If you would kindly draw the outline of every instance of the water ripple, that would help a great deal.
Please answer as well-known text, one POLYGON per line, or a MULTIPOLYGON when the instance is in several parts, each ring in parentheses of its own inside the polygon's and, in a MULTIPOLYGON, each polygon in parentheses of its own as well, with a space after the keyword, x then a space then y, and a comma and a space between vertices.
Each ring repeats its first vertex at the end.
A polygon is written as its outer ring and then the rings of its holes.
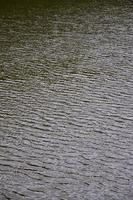
POLYGON ((0 59, 0 180, 0 199, 26 200, 60 200, 67 199, 78 200, 82 199, 103 200, 107 199, 112 200, 131 200, 133 197, 133 175, 132 171, 133 165, 133 146, 132 148, 133 137, 132 133, 133 127, 133 71, 132 67, 133 59, 133 42, 132 3, 126 0, 115 2, 111 1, 110 4, 106 2, 83 1, 58 3, 42 2, 39 0, 39 3, 33 2, 20 4, 16 2, 15 6, 11 2, 9 7, 2 3, 3 9, 0 8, 0 42, 1 46, 0 59))

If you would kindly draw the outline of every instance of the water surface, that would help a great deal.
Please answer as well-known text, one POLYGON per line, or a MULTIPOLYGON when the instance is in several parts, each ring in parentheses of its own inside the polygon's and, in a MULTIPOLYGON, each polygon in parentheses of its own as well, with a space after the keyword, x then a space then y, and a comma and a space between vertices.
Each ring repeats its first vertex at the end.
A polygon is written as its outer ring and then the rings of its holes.
POLYGON ((0 200, 7 200, 94 200, 129 200, 133 199, 133 115, 133 6, 132 1, 66 1, 46 2, 38 1, 28 1, 24 0, 23 2, 12 1, 7 3, 2 3, 0 8, 0 104, 0 200))

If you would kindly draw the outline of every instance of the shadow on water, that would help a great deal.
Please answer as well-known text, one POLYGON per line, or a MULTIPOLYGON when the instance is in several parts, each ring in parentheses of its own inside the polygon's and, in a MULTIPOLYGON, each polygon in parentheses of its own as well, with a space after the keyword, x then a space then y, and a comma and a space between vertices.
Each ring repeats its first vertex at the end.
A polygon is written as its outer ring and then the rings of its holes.
POLYGON ((63 74, 79 73, 88 75, 95 74, 99 74, 104 67, 102 62, 101 64, 102 68, 94 67, 97 56, 102 56, 102 54, 97 55, 98 51, 95 46, 98 44, 102 52, 104 47, 100 46, 100 40, 102 45, 109 43, 102 38, 101 39, 101 34, 109 34, 106 23, 113 24, 113 17, 115 20, 115 13, 118 13, 117 6, 126 6, 120 1, 73 1, 59 1, 61 0, 53 1, 33 1, 29 0, 19 1, 12 0, 10 1, 5 1, 1 2, 0 33, 1 52, 0 59, 1 62, 0 67, 0 80, 11 79, 15 80, 20 79, 24 79, 38 77, 43 77, 46 79, 52 75, 52 77, 63 74), (90 59, 89 67, 85 62, 85 59, 90 59), (86 54, 90 54, 90 58, 86 58, 86 54), (103 16, 106 14, 108 19, 103 16), (86 49, 89 47, 89 51, 86 49))

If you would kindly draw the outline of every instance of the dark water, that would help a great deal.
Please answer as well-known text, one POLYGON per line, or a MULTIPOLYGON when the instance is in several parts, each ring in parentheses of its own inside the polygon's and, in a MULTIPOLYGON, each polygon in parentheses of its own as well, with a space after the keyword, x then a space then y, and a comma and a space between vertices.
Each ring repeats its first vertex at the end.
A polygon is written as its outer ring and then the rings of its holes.
POLYGON ((0 140, 0 200, 98 200, 133 200, 133 1, 74 1, 68 2, 61 1, 45 2, 25 1, 9 1, 0 4, 0 140))

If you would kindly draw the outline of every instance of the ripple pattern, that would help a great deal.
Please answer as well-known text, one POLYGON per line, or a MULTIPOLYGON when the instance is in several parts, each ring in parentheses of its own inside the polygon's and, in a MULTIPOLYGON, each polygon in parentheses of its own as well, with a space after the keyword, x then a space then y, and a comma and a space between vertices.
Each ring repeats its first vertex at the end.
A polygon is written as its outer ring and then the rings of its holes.
POLYGON ((22 12, 11 13, 7 18, 6 12, 0 16, 0 29, 2 49, 0 53, 1 70, 0 79, 0 200, 7 200, 90 200, 133 200, 133 194, 133 83, 133 71, 132 67, 133 59, 133 43, 132 4, 127 1, 126 7, 122 4, 114 5, 105 4, 91 5, 87 3, 80 3, 61 6, 59 10, 57 7, 40 7, 33 4, 28 11, 23 11, 23 7, 18 9, 22 12))

